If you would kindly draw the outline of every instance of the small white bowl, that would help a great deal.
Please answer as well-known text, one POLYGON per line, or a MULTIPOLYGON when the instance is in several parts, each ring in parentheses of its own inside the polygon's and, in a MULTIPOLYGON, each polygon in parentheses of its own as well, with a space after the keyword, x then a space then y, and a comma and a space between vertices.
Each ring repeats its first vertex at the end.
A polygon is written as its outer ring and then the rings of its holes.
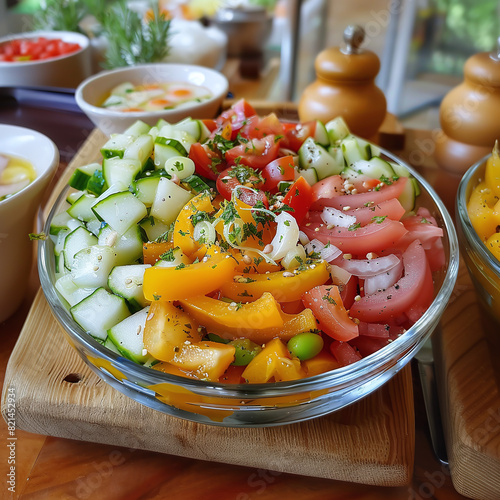
POLYGON ((13 34, 0 38, 0 45, 15 39, 30 39, 42 37, 49 39, 61 39, 65 42, 78 44, 81 48, 74 52, 44 60, 9 62, 0 61, 0 86, 36 86, 70 88, 76 88, 83 80, 91 75, 90 43, 88 37, 79 33, 60 31, 33 31, 35 32, 13 34))
POLYGON ((122 68, 102 72, 86 80, 77 88, 75 96, 78 105, 95 125, 108 135, 121 132, 138 120, 142 120, 150 125, 153 125, 161 118, 172 124, 189 116, 196 118, 212 118, 218 113, 220 106, 228 91, 228 82, 224 75, 209 68, 194 65, 163 63, 154 63, 122 68), (201 86, 209 89, 212 94, 211 99, 177 108, 157 111, 131 112, 125 112, 107 109, 99 106, 115 86, 125 82, 129 82, 135 85, 153 83, 183 82, 201 86))
POLYGON ((33 232, 34 219, 44 193, 59 163, 59 152, 55 144, 47 137, 36 131, 21 127, 0 124, 0 153, 21 157, 29 161, 35 169, 37 176, 28 186, 0 202, 0 323, 9 317, 20 305, 24 297, 28 282, 33 259, 33 244, 29 238, 29 233, 33 232))

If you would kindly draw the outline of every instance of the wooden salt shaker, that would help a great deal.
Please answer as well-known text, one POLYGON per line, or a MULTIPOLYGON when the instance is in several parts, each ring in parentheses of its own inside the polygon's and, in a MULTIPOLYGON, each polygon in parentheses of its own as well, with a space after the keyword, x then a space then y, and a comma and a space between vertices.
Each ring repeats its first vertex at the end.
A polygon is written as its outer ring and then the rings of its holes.
POLYGON ((386 100, 384 94, 375 84, 374 80, 380 69, 380 61, 375 53, 359 48, 364 40, 364 30, 359 26, 349 25, 344 32, 345 47, 327 48, 319 54, 315 61, 317 80, 307 87, 302 94, 298 109, 300 121, 319 120, 325 123, 338 116, 342 116, 348 125, 352 133, 368 139, 373 138, 377 132, 386 115, 386 100))
POLYGON ((496 139, 500 139, 500 37, 496 51, 490 53, 484 52, 473 55, 466 62, 464 68, 464 81, 445 96, 440 107, 440 121, 443 134, 436 139, 435 158, 439 166, 448 171, 462 174, 473 164, 492 151, 496 139))

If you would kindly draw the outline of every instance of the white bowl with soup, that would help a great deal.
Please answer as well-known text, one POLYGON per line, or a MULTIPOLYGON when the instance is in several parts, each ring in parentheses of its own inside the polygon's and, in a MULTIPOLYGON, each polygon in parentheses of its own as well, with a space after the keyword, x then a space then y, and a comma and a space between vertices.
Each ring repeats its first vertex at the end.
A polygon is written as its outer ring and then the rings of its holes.
POLYGON ((84 81, 76 90, 76 102, 96 126, 108 135, 121 132, 139 119, 153 126, 161 118, 172 124, 190 116, 203 119, 215 117, 228 91, 228 81, 222 74, 214 70, 200 66, 181 64, 159 63, 141 65, 102 72, 84 81))
POLYGON ((9 317, 21 304, 26 292, 33 261, 33 243, 28 235, 35 230, 34 221, 44 193, 59 164, 59 152, 52 140, 40 133, 26 128, 9 125, 0 124, 0 293, 0 323, 9 317))

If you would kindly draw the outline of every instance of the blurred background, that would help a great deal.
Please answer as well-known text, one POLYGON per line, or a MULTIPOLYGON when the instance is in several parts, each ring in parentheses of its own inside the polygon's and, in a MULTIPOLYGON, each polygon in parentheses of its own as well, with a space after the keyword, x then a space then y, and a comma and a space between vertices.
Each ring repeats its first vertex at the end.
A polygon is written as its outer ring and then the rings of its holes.
MULTIPOLYGON (((251 0, 235 2, 224 0, 159 0, 159 9, 178 21, 195 21, 214 26, 225 32, 228 38, 227 53, 213 65, 228 72, 227 63, 234 57, 246 58, 247 66, 237 66, 250 78, 259 77, 268 79, 265 98, 272 100, 298 100, 303 89, 315 79, 314 58, 325 47, 340 46, 343 42, 343 30, 349 23, 364 26, 366 35, 363 47, 375 52, 381 60, 381 70, 377 82, 387 96, 389 111, 395 114, 405 125, 423 128, 439 127, 438 112, 442 97, 462 80, 464 61, 475 52, 490 51, 495 47, 500 31, 500 2, 494 0, 352 0, 348 2, 331 0, 251 0), (233 38, 235 33, 228 31, 226 8, 239 7, 243 4, 256 10, 265 10, 269 31, 261 31, 256 35, 262 45, 262 52, 244 51, 233 38)), ((0 0, 0 35, 30 30, 44 22, 50 23, 45 12, 55 0, 0 0)), ((68 16, 84 4, 90 12, 107 4, 93 0, 58 0, 68 16)), ((92 36, 98 37, 93 22, 83 18, 78 27, 92 36)), ((127 3, 130 8, 144 13, 150 7, 150 2, 135 0, 127 3)), ((182 25, 177 23, 177 29, 182 31, 182 25)), ((184 47, 180 57, 188 51, 184 47)))

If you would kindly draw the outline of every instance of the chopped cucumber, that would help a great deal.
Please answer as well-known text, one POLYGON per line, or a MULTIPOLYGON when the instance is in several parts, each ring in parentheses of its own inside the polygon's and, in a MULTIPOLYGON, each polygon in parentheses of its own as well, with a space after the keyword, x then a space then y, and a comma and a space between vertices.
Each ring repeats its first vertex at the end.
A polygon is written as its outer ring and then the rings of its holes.
POLYGON ((319 181, 318 175, 315 169, 314 168, 304 169, 300 169, 297 167, 295 167, 295 180, 302 176, 308 183, 310 185, 316 184, 315 183, 319 181))
POLYGON ((349 166, 360 160, 368 160, 368 155, 365 147, 360 145, 357 138, 351 135, 341 141, 341 146, 342 150, 345 160, 346 165, 349 166))
POLYGON ((141 135, 146 134, 148 133, 151 127, 147 124, 141 120, 137 120, 136 122, 129 127, 124 131, 124 135, 133 136, 131 137, 136 138, 141 135))
POLYGON ((403 165, 395 162, 390 162, 390 164, 395 173, 397 177, 410 177, 410 173, 408 169, 403 165))
POLYGON ((143 363, 150 357, 149 353, 145 350, 143 340, 143 335, 147 317, 148 317, 149 307, 145 308, 126 318, 108 330, 108 336, 121 354, 131 360, 138 363, 143 363))
POLYGON ((160 176, 146 176, 138 179, 132 183, 132 188, 135 195, 146 207, 150 207, 153 203, 160 178, 160 176))
POLYGON ((93 245, 78 252, 74 257, 71 273, 75 284, 79 286, 94 289, 107 286, 108 277, 112 269, 116 264, 117 254, 113 248, 108 246, 93 245))
POLYGON ((324 147, 326 147, 330 146, 330 138, 327 130, 325 126, 322 122, 318 120, 316 123, 314 138, 314 141, 324 147))
POLYGON ((102 288, 98 288, 93 293, 70 308, 70 312, 73 318, 84 330, 97 339, 105 340, 107 337, 107 331, 130 315, 128 308, 124 299, 113 294, 102 288))
POLYGON ((122 191, 128 188, 137 175, 142 169, 142 164, 140 160, 135 158, 127 158, 109 158, 103 160, 103 175, 107 185, 110 186, 118 186, 122 191))
POLYGON ((197 194, 206 191, 212 192, 212 188, 203 180, 197 175, 192 175, 187 177, 182 180, 182 184, 190 189, 193 193, 197 194))
POLYGON ((52 219, 50 229, 50 235, 58 235, 62 231, 68 231, 69 228, 72 222, 73 221, 79 225, 82 225, 80 221, 75 221, 71 215, 66 211, 55 215, 52 219))
POLYGON ((66 199, 67 203, 71 205, 76 201, 78 200, 78 198, 85 194, 83 191, 75 191, 77 192, 73 192, 69 193, 66 199))
POLYGON ((55 288, 71 307, 75 305, 87 297, 92 294, 95 289, 91 288, 83 288, 75 284, 72 278, 72 274, 65 274, 58 278, 55 283, 55 288))
POLYGON ((347 125, 342 117, 336 117, 336 118, 328 122, 325 126, 329 136, 330 143, 335 144, 341 141, 351 134, 347 125))
POLYGON ((108 224, 121 235, 125 234, 132 226, 136 224, 147 215, 147 211, 146 206, 129 191, 125 191, 112 194, 94 205, 92 209, 99 220, 104 221, 108 224))
POLYGON ((181 156, 187 157, 188 153, 182 143, 175 139, 167 138, 159 136, 155 139, 154 148, 154 161, 156 168, 163 168, 167 160, 172 157, 181 156))
POLYGON ((397 176, 396 175, 391 165, 386 161, 378 157, 374 157, 369 160, 359 160, 351 164, 351 168, 355 171, 361 174, 369 177, 375 179, 379 179, 383 180, 388 179, 390 180, 397 176))
POLYGON ((152 136, 148 134, 144 134, 136 138, 125 150, 123 156, 124 159, 130 159, 139 160, 142 169, 153 152, 154 142, 152 136))
POLYGON ((93 174, 89 180, 87 184, 87 188, 86 188, 88 192, 97 196, 100 196, 104 190, 106 184, 104 179, 103 174, 101 169, 96 169, 93 174))
POLYGON ((72 218, 77 219, 81 221, 87 222, 95 219, 95 215, 92 210, 92 207, 96 200, 96 196, 85 194, 80 197, 68 208, 67 212, 72 218))
POLYGON ((170 240, 169 233, 171 229, 171 224, 166 224, 157 219, 151 216, 140 222, 140 226, 146 234, 148 241, 154 241, 161 237, 165 240, 165 235, 167 236, 166 241, 170 240))
POLYGON ((98 244, 111 247, 117 255, 116 260, 116 265, 122 265, 134 263, 142 257, 143 249, 143 244, 140 227, 138 224, 133 226, 121 236, 108 225, 104 225, 99 232, 98 237, 98 244))
POLYGON ((164 177, 162 177, 159 182, 154 202, 153 203, 150 214, 151 215, 166 224, 170 224, 176 220, 178 214, 184 205, 193 197, 192 193, 179 186, 170 180, 164 177))
POLYGON ((151 266, 148 264, 138 264, 134 265, 130 265, 116 266, 109 275, 107 286, 110 290, 117 295, 123 297, 127 302, 131 310, 136 311, 146 306, 149 302, 144 298, 143 289, 143 278, 145 270, 151 266))
POLYGON ((64 253, 65 267, 71 270, 73 265, 75 255, 83 249, 97 244, 97 238, 84 227, 78 227, 67 235, 64 242, 64 253))
POLYGON ((407 182, 403 191, 398 199, 401 204, 406 211, 406 212, 410 212, 414 210, 416 203, 416 199, 420 193, 420 187, 417 181, 414 177, 410 177, 407 182))
POLYGON ((332 175, 339 174, 343 168, 343 164, 338 164, 334 158, 329 154, 325 148, 318 144, 313 139, 309 137, 304 142, 298 152, 299 160, 299 166, 304 170, 314 168, 320 180, 332 175))
POLYGON ((100 151, 103 158, 115 158, 113 157, 123 158, 124 153, 127 147, 134 142, 134 136, 127 134, 114 134, 103 146, 100 151))
POLYGON ((88 182, 96 170, 100 170, 101 166, 97 163, 93 163, 76 168, 68 182, 69 185, 75 189, 80 190, 86 190, 88 182))

